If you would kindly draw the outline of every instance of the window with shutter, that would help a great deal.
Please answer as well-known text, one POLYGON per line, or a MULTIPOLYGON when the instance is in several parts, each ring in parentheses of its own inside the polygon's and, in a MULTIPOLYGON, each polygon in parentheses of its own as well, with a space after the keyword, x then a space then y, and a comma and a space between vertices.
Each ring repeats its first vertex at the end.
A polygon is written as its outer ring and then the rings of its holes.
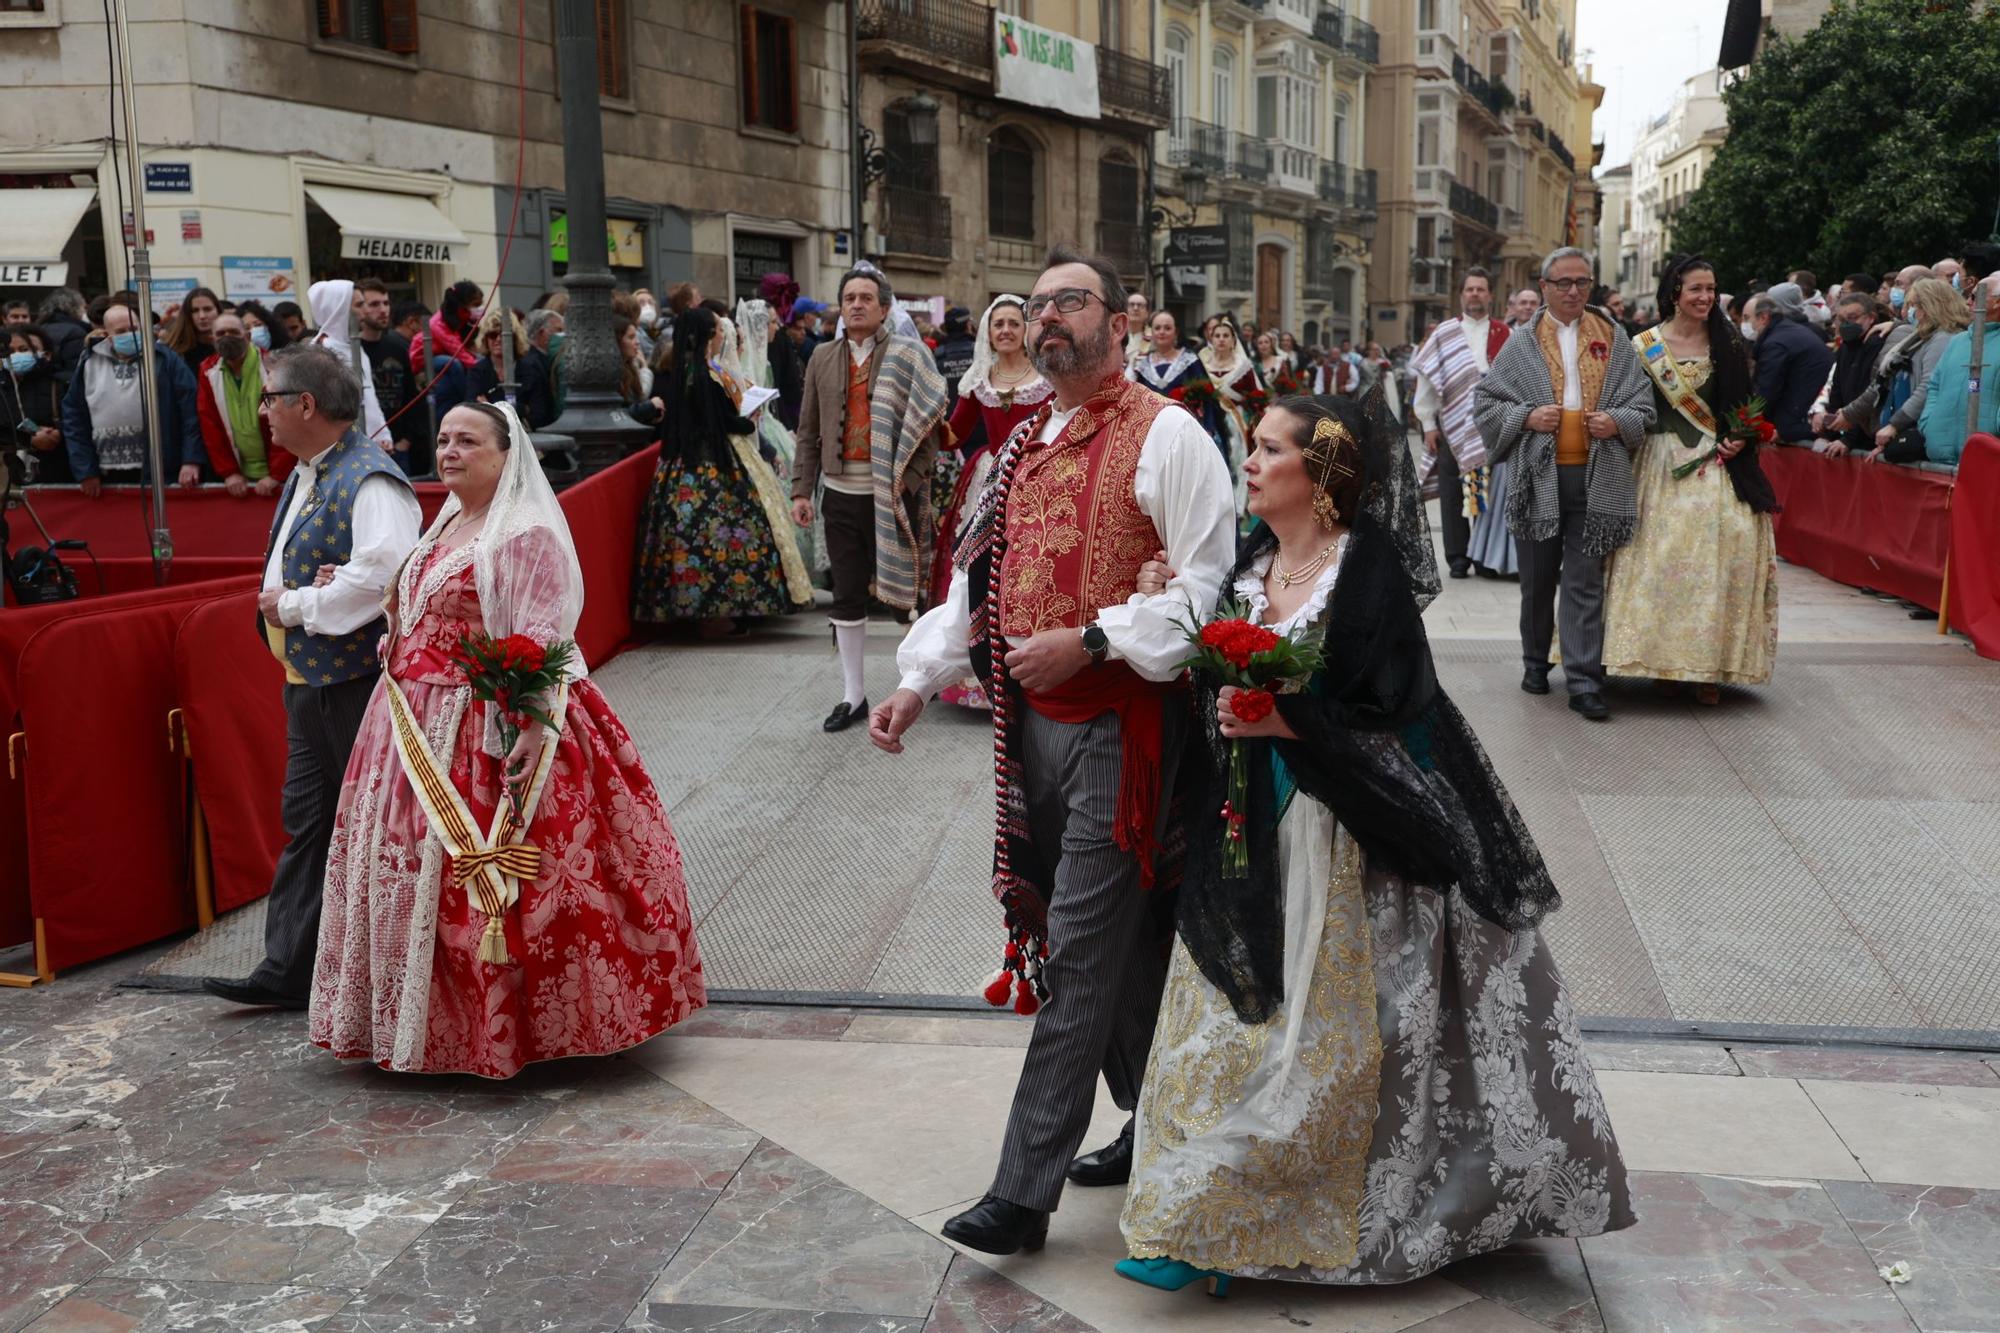
POLYGON ((401 55, 415 54, 419 49, 418 0, 315 0, 315 12, 319 37, 401 55))
POLYGON ((799 132, 795 22, 790 16, 769 12, 747 4, 741 8, 740 77, 744 125, 790 134, 799 132))
POLYGON ((628 26, 626 0, 596 0, 596 27, 600 92, 602 96, 623 99, 630 97, 628 26))
POLYGON ((988 145, 989 228, 992 236, 1031 241, 1036 240, 1036 166, 1033 146, 1023 135, 1013 129, 1003 128, 993 132, 988 145))

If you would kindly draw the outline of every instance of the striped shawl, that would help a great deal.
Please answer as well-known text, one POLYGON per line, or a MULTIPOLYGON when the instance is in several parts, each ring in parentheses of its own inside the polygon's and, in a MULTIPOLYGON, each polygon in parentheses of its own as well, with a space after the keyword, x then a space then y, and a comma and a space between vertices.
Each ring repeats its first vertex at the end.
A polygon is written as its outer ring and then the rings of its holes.
POLYGON ((927 600, 934 519, 927 485, 910 492, 909 477, 928 477, 949 402, 945 382, 924 344, 900 335, 888 341, 871 397, 870 442, 875 500, 875 597, 886 605, 903 610, 917 609, 927 600))

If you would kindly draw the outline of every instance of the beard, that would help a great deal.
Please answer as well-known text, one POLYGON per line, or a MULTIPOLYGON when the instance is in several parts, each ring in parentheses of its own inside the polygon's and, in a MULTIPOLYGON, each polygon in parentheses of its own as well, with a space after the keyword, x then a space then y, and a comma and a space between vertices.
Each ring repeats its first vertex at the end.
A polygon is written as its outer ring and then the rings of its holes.
POLYGON ((1035 368, 1049 378, 1072 378, 1106 362, 1112 352, 1110 335, 1107 324, 1100 327, 1096 333, 1078 340, 1073 330, 1063 333, 1045 331, 1036 337, 1032 358, 1035 368), (1053 346, 1046 346, 1052 334, 1062 340, 1053 346))

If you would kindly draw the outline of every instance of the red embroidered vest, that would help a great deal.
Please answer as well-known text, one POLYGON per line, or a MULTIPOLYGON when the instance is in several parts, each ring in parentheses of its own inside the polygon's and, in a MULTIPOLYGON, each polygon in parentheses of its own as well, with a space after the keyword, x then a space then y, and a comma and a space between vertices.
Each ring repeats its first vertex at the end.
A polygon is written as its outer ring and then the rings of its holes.
MULTIPOLYGON (((844 416, 842 458, 844 462, 868 463, 871 458, 870 369, 871 357, 864 357, 858 362, 852 361, 850 352, 850 364, 844 416)), ((840 351, 847 352, 846 345, 842 344, 840 351)))
POLYGON ((1054 442, 1027 444, 1015 470, 1007 500, 1004 559, 1000 573, 1001 633, 1022 638, 1051 628, 1082 628, 1104 607, 1123 603, 1136 589, 1136 573, 1163 545, 1153 522, 1137 506, 1133 489, 1139 457, 1152 423, 1170 401, 1121 378, 1105 386, 1074 414, 1054 442))

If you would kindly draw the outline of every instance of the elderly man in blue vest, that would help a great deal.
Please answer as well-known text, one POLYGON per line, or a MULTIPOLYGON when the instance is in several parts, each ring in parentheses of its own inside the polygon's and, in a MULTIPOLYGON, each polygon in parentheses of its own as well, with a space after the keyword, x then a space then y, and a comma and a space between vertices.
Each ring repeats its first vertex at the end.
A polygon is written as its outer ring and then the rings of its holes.
POLYGON ((382 605, 385 593, 420 535, 421 511, 413 490, 390 456, 353 429, 362 409, 362 387, 341 357, 314 345, 296 345, 273 353, 266 364, 260 408, 275 444, 297 456, 267 548, 257 627, 284 668, 288 755, 281 814, 288 840, 277 865, 267 906, 265 960, 245 979, 206 978, 206 991, 239 1004, 305 1009, 309 1002, 329 843, 347 762, 380 670, 377 645, 386 628, 382 605), (318 584, 321 568, 329 568, 330 580, 318 584))

